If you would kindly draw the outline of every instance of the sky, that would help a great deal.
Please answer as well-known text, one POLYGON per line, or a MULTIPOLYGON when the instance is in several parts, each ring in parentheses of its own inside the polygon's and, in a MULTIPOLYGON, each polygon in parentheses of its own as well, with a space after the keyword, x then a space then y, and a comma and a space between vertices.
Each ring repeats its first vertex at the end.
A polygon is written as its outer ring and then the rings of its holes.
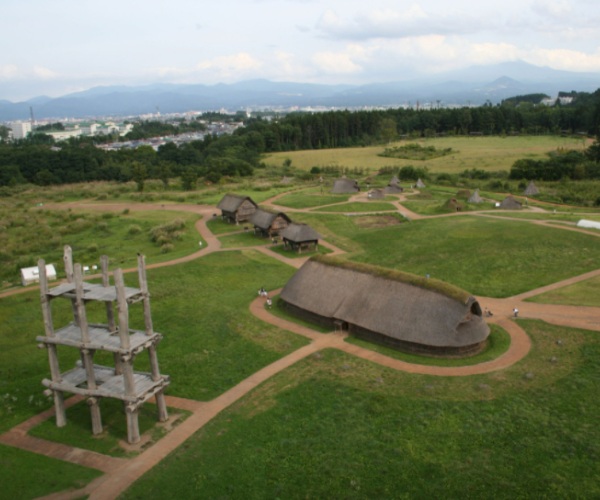
POLYGON ((572 71, 600 73, 600 2, 596 0, 407 0, 210 0, 2 0, 0 11, 0 98, 15 102, 43 95, 55 97, 101 85, 140 85, 169 82, 212 85, 261 78, 272 80, 333 84, 356 84, 397 81, 478 65, 520 60, 534 65, 572 71))

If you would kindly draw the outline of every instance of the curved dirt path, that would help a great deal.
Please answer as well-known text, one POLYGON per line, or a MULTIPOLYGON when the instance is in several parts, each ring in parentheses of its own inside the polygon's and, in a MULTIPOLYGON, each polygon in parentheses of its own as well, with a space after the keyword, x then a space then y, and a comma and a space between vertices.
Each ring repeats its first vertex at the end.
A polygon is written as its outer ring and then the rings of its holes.
MULTIPOLYGON (((406 363, 345 342, 346 335, 341 333, 322 334, 274 316, 264 308, 264 299, 257 297, 250 303, 250 309, 255 316, 270 323, 308 338, 310 343, 260 370, 210 402, 202 402, 167 396, 169 407, 186 409, 193 414, 156 443, 132 459, 118 459, 71 447, 29 437, 26 433, 29 428, 54 413, 51 409, 17 426, 0 436, 0 442, 100 470, 106 473, 79 490, 61 492, 45 497, 55 499, 73 499, 88 495, 90 499, 113 499, 180 445, 216 415, 266 380, 304 358, 326 348, 335 348, 364 359, 395 369, 413 373, 441 376, 465 376, 490 372, 511 366, 527 355, 531 346, 530 339, 517 323, 511 319, 513 307, 519 307, 520 317, 541 319, 561 325, 600 331, 600 308, 588 308, 539 304, 522 301, 526 298, 599 275, 598 270, 506 299, 479 298, 480 302, 495 313, 489 320, 502 326, 511 336, 511 345, 508 351, 494 360, 476 365, 459 367, 436 367, 406 363)), ((70 203, 57 205, 47 204, 45 208, 70 208, 100 210, 167 210, 193 212, 203 217, 194 225, 206 243, 205 247, 184 257, 170 261, 147 265, 150 269, 187 262, 216 251, 229 251, 238 249, 221 249, 220 240, 207 228, 206 223, 216 211, 212 206, 129 203, 92 204, 70 203)), ((288 258, 270 250, 266 244, 251 248, 298 268, 307 258, 288 258)), ((409 211, 402 206, 401 198, 393 204, 412 219, 427 218, 409 211)), ((2 293, 0 297, 33 289, 34 286, 2 293)), ((344 252, 325 241, 324 245, 339 254, 344 252)), ((473 212, 456 215, 486 215, 473 212)), ((68 405, 77 402, 77 398, 70 398, 68 405)), ((286 211, 304 211, 282 207, 286 211)), ((268 201, 272 202, 284 193, 268 201)), ((540 223, 544 221, 526 221, 540 223)))

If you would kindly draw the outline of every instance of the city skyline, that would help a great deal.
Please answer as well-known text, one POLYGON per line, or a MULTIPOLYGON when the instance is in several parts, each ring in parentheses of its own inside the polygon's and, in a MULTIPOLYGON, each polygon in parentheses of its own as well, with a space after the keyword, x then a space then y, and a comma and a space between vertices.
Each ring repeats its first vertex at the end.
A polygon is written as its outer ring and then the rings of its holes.
POLYGON ((485 1, 477 3, 458 0, 450 4, 439 0, 403 1, 374 0, 367 3, 350 0, 228 0, 207 4, 185 0, 134 2, 58 0, 54 2, 6 0, 0 22, 0 98, 15 102, 43 95, 54 97, 100 85, 140 85, 160 82, 214 84, 262 78, 278 81, 361 84, 382 81, 399 81, 477 65, 520 60, 534 65, 579 72, 600 72, 600 6, 592 0, 505 0, 500 8, 496 2, 485 1))

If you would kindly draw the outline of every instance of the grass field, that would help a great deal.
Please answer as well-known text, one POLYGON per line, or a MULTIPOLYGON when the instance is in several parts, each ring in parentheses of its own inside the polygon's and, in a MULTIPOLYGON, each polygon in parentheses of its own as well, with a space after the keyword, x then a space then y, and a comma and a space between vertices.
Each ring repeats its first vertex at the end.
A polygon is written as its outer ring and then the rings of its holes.
POLYGON ((302 219, 328 237, 332 234, 332 242, 350 252, 349 259, 434 277, 451 283, 477 295, 500 297, 507 297, 595 269, 600 259, 600 247, 598 238, 555 228, 536 225, 526 222, 467 216, 431 219, 379 228, 361 228, 353 217, 330 215, 301 214, 302 219), (569 266, 564 265, 566 255, 569 259, 569 266))
POLYGON ((508 171, 515 161, 522 158, 543 159, 547 152, 562 148, 581 150, 590 145, 578 139, 555 136, 524 136, 522 137, 458 137, 436 138, 394 142, 389 145, 357 148, 298 151, 269 154, 264 162, 270 165, 281 165, 286 158, 290 159, 294 167, 303 170, 309 170, 315 166, 332 166, 367 169, 372 173, 384 167, 401 167, 411 165, 417 167, 426 167, 437 173, 457 173, 474 168, 489 171, 508 171), (397 159, 378 156, 387 147, 401 146, 410 143, 416 143, 425 147, 432 146, 438 149, 452 148, 453 152, 447 156, 425 161, 397 159))
MULTIPOLYGON (((489 374, 465 377, 432 377, 397 372, 334 350, 319 352, 267 381, 217 417, 151 471, 125 494, 125 498, 490 498, 581 498, 599 497, 600 429, 596 423, 600 341, 597 334, 519 319, 534 343, 529 355, 510 368, 489 374)), ((476 295, 508 296, 598 268, 600 245, 597 237, 530 223, 529 218, 571 223, 579 218, 566 207, 555 215, 520 212, 517 220, 463 216, 407 221, 397 214, 369 214, 351 217, 344 214, 292 213, 294 221, 310 223, 329 242, 348 252, 347 258, 443 279, 476 295)), ((306 344, 308 340, 257 320, 247 309, 261 285, 269 291, 283 286, 296 270, 251 248, 209 254, 192 262, 148 271, 154 327, 165 336, 158 349, 161 371, 172 376, 168 394, 203 401, 212 400, 256 371, 306 344)), ((0 298, 0 433, 51 406, 51 401, 42 395, 41 379, 48 376, 47 354, 36 348, 35 336, 43 333, 38 291, 0 298)), ((47 215, 50 228, 77 222, 83 226, 64 235, 64 242, 76 241, 75 261, 95 244, 118 261, 136 256, 137 243, 122 240, 131 225, 139 225, 154 263, 197 251, 199 238, 192 228, 194 218, 186 219, 186 233, 166 255, 148 239, 149 230, 180 216, 174 212, 135 212, 106 215, 63 211, 47 215)), ((98 472, 0 446, 0 476, 8 498, 33 498, 89 482, 98 472)), ((34 433, 105 453, 122 454, 113 444, 123 433, 124 417, 108 408, 102 416, 116 425, 104 443, 89 434, 89 411, 82 404, 73 420, 82 430, 57 430, 49 420, 34 433)), ((244 180, 231 185, 198 189, 197 193, 162 193, 158 198, 173 202, 216 204, 225 192, 247 193, 259 202, 290 188, 244 180)), ((600 280, 594 279, 531 299, 542 302, 598 306, 600 280)), ((344 211, 375 203, 347 204, 348 196, 323 194, 313 185, 279 198, 293 208, 312 208, 342 201, 344 211)), ((226 248, 270 243, 249 233, 227 234, 244 227, 225 224, 217 217, 207 223, 226 248)), ((506 334, 495 327, 490 349, 479 356, 458 361, 433 359, 394 353, 398 358, 427 364, 467 364, 499 355, 507 346, 506 334)), ((33 234, 45 207, 34 209, 12 203, 22 220, 14 226, 24 236, 33 234)), ((69 303, 52 306, 56 325, 73 319, 69 303)), ((70 368, 79 356, 71 350, 59 350, 61 368, 70 368)), ((459 188, 434 187, 432 198, 438 204, 459 188)), ((122 190, 120 198, 152 202, 152 195, 122 190)), ((131 327, 142 327, 141 308, 131 307, 131 327)), ((89 321, 99 321, 103 311, 90 307, 89 321)), ((148 370, 146 356, 138 356, 135 369, 148 370)), ((544 146, 551 138, 540 138, 531 149, 544 146)), ((127 285, 137 286, 135 275, 126 275, 127 285)), ((63 195, 65 200, 78 196, 74 190, 63 195)), ((525 149, 528 138, 515 138, 525 149)), ((141 425, 152 426, 151 414, 141 425)), ((109 189, 100 196, 112 200, 109 189)), ((84 196, 94 199, 92 188, 84 196)))
POLYGON ((600 276, 555 290, 538 295, 526 300, 532 302, 550 304, 558 304, 578 306, 600 307, 600 276))
POLYGON ((54 263, 59 277, 63 277, 63 246, 69 244, 72 248, 75 261, 90 266, 99 264, 100 255, 108 254, 113 266, 136 267, 138 253, 144 254, 148 263, 160 262, 187 255, 197 250, 200 238, 194 226, 199 216, 190 213, 165 211, 136 211, 118 212, 106 211, 102 213, 80 210, 57 210, 18 208, 4 205, 0 210, 4 229, 0 231, 0 276, 4 288, 20 283, 20 268, 36 266, 39 258, 44 258, 48 264, 54 263))
POLYGON ((459 378, 411 375, 390 370, 333 350, 310 357, 267 382, 220 415, 134 485, 123 498, 158 498, 163 492, 181 498, 490 498, 590 498, 600 495, 600 484, 596 481, 600 454, 600 429, 596 424, 596 397, 600 347, 598 335, 546 325, 540 322, 522 322, 534 341, 534 350, 524 361, 501 373, 459 378), (559 361, 553 364, 548 361, 554 355, 559 361), (569 339, 560 347, 557 339, 569 339))

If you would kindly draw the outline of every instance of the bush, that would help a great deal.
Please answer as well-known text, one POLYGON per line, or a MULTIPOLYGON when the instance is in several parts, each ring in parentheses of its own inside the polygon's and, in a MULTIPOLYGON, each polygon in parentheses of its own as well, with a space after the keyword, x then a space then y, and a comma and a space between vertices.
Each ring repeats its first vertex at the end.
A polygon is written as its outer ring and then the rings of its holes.
POLYGON ((174 250, 174 245, 170 243, 166 243, 162 245, 161 246, 161 253, 168 253, 174 250))
POLYGON ((140 226, 138 225, 131 225, 130 227, 129 225, 128 231, 127 231, 129 235, 135 235, 141 233, 142 230, 140 226))

